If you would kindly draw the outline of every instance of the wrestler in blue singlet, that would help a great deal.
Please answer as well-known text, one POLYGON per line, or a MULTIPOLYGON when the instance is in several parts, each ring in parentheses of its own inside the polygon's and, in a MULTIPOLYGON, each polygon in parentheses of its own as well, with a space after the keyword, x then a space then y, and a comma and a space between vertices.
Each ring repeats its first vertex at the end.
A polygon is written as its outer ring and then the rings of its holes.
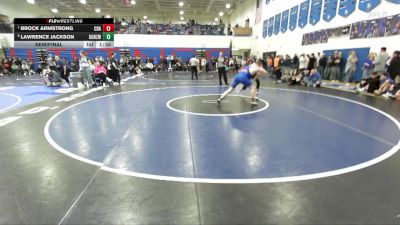
POLYGON ((252 85, 251 79, 252 77, 249 70, 250 68, 250 66, 246 66, 237 74, 235 76, 232 82, 231 86, 232 88, 236 88, 237 85, 241 83, 245 86, 242 88, 246 88, 252 85))

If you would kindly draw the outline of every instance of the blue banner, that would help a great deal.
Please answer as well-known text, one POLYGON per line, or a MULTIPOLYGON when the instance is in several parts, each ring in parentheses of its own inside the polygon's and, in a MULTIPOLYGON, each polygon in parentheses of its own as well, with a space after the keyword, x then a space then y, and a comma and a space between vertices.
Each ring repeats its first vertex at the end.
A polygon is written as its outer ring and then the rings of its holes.
POLYGON ((281 28, 281 32, 284 33, 287 31, 289 18, 289 10, 287 10, 283 12, 282 15, 281 28))
POLYGON ((280 29, 281 17, 281 13, 277 14, 275 17, 274 30, 274 34, 277 35, 279 33, 280 29))
POLYGON ((381 0, 360 0, 358 6, 360 10, 365 12, 369 12, 375 8, 380 4, 381 0))
POLYGON ((295 30, 297 25, 298 15, 298 6, 294 6, 296 7, 292 7, 290 11, 290 15, 289 28, 291 31, 295 30))
POLYGON ((300 4, 300 9, 299 16, 298 25, 300 28, 304 28, 307 24, 308 22, 309 8, 310 4, 310 0, 306 0, 306 1, 300 4))
POLYGON ((268 20, 264 20, 263 23, 263 38, 266 38, 267 37, 268 27, 268 20))
POLYGON ((326 22, 330 22, 336 15, 338 3, 338 0, 325 0, 323 14, 323 18, 326 22))
POLYGON ((386 0, 386 1, 397 4, 400 4, 400 0, 386 0))
POLYGON ((338 14, 343 17, 347 17, 355 11, 356 7, 356 0, 340 0, 339 8, 339 12, 338 14))
POLYGON ((314 25, 318 23, 320 21, 322 10, 322 6, 323 0, 312 0, 311 5, 310 14, 310 18, 309 20, 310 24, 314 25))
POLYGON ((274 17, 271 17, 268 21, 268 36, 272 36, 273 32, 274 21, 274 17))

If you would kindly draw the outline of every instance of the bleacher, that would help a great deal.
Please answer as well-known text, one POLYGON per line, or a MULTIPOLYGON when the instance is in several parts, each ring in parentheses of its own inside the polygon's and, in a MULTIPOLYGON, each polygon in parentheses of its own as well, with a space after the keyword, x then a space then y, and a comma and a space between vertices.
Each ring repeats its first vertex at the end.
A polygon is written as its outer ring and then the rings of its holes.
POLYGON ((120 34, 152 34, 175 35, 225 35, 224 30, 224 25, 203 25, 195 24, 197 25, 183 24, 160 24, 138 23, 134 24, 128 24, 125 26, 120 26, 120 28, 117 32, 120 34))

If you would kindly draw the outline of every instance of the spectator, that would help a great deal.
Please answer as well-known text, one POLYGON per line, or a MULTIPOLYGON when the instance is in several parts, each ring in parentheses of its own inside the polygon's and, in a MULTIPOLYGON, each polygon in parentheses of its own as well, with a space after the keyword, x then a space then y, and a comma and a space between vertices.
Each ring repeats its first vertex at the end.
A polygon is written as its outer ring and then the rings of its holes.
POLYGON ((380 95, 386 93, 394 83, 394 81, 389 77, 387 73, 381 73, 380 78, 380 85, 379 89, 374 91, 375 96, 376 95, 380 95))
POLYGON ((386 47, 382 47, 380 52, 373 62, 374 66, 374 72, 380 73, 385 72, 385 67, 386 63, 389 58, 389 56, 387 52, 386 51, 386 47))
POLYGON ((318 64, 318 73, 320 73, 321 77, 324 79, 326 79, 325 72, 325 70, 327 66, 327 58, 323 52, 322 56, 321 57, 319 53, 318 52, 319 57, 318 64))
POLYGON ((310 71, 315 68, 316 64, 316 58, 313 52, 309 58, 307 69, 310 71))
POLYGON ((299 70, 302 71, 306 70, 308 65, 308 62, 306 57, 305 54, 302 54, 299 59, 299 70))
MULTIPOLYGON (((115 59, 115 54, 116 53, 112 52, 108 61, 107 71, 108 77, 115 83, 119 83, 120 85, 120 80, 119 69, 116 58, 115 59)), ((140 66, 140 59, 137 58, 137 62, 140 66)))
POLYGON ((304 84, 309 87, 320 87, 322 78, 320 74, 320 72, 319 74, 315 68, 311 70, 309 76, 305 76, 304 79, 304 84))
POLYGON ((97 62, 96 61, 95 66, 94 72, 95 78, 100 78, 102 86, 106 86, 107 80, 107 71, 105 67, 99 62, 97 62))
POLYGON ((96 86, 95 85, 92 78, 90 66, 91 66, 90 61, 87 56, 87 54, 85 51, 81 50, 80 53, 81 58, 79 62, 79 70, 82 74, 83 82, 84 85, 86 85, 88 89, 90 84, 91 87, 96 86))
MULTIPOLYGON (((388 63, 387 71, 391 78, 391 79, 395 80, 400 78, 397 77, 400 76, 400 55, 399 57, 400 51, 395 51, 392 56, 388 63)), ((396 83, 398 83, 397 81, 396 83)))
POLYGON ((357 67, 356 66, 358 59, 355 51, 351 51, 347 60, 345 70, 345 82, 352 82, 354 79, 354 75, 357 67))
POLYGON ((281 56, 276 56, 274 59, 274 72, 275 78, 277 83, 281 83, 282 82, 281 79, 282 75, 281 68, 281 63, 282 59, 281 56))
POLYGON ((363 92, 374 93, 374 91, 379 89, 380 83, 380 77, 379 77, 377 72, 372 72, 371 75, 371 77, 361 80, 356 89, 359 92, 363 92))
POLYGON ((362 69, 363 70, 362 79, 366 79, 369 78, 373 69, 374 54, 371 52, 370 52, 367 58, 364 62, 362 69))

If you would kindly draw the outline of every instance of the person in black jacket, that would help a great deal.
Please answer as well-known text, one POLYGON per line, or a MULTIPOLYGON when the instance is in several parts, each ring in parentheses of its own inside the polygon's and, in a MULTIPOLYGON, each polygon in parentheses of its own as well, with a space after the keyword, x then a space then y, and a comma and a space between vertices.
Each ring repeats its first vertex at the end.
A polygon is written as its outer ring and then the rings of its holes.
POLYGON ((359 83, 356 89, 357 92, 363 92, 374 93, 374 91, 379 89, 380 85, 380 78, 378 73, 377 72, 373 72, 371 75, 371 77, 363 80, 359 83))
POLYGON ((324 74, 326 66, 327 66, 327 58, 323 52, 322 55, 319 59, 318 66, 318 71, 323 79, 325 79, 326 78, 324 74))
POLYGON ((388 64, 387 71, 390 76, 394 81, 398 75, 399 77, 400 75, 400 51, 395 51, 392 56, 388 64))

